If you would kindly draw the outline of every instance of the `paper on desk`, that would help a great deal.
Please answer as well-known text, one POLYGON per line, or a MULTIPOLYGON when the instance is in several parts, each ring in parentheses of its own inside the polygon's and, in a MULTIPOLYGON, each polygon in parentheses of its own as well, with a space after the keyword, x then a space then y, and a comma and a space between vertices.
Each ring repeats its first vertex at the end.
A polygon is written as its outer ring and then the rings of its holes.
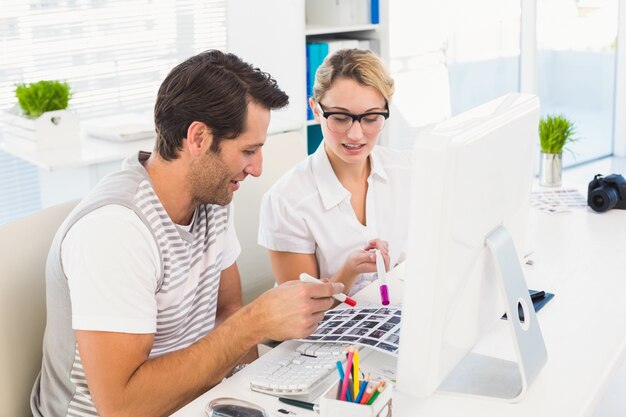
POLYGON ((299 340, 318 343, 322 342, 354 344, 374 349, 394 356, 398 355, 401 314, 401 307, 397 305, 391 305, 384 307, 373 304, 352 308, 328 310, 315 332, 308 337, 299 340))
POLYGON ((565 189, 559 188, 560 189, 549 190, 533 191, 531 194, 531 206, 541 211, 553 214, 570 211, 587 207, 587 202, 585 197, 575 188, 569 188, 565 189))

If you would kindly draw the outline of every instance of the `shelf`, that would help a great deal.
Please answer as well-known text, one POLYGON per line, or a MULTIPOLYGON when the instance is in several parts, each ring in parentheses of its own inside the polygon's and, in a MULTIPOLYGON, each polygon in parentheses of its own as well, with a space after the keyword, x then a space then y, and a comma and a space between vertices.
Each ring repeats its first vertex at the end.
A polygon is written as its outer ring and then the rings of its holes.
POLYGON ((323 35, 340 33, 355 32, 372 30, 376 30, 381 24, 362 24, 364 25, 344 26, 334 26, 312 25, 307 25, 305 31, 305 36, 319 35, 323 35))
MULTIPOLYGON (((123 142, 119 142, 93 138, 82 132, 80 142, 75 146, 69 146, 40 150, 35 149, 28 140, 17 138, 4 134, 4 140, 0 142, 0 150, 19 158, 46 171, 55 171, 120 161, 140 150, 153 151, 155 139, 149 139, 123 142)), ((284 132, 299 131, 303 126, 303 122, 295 121, 281 117, 283 115, 272 115, 268 130, 268 136, 279 134, 284 132)))
MULTIPOLYGON (((318 67, 328 55, 340 49, 349 48, 370 49, 379 55, 385 63, 388 59, 388 4, 390 0, 344 0, 300 0, 299 5, 303 8, 298 11, 304 19, 298 19, 301 26, 300 37, 296 37, 303 47, 303 51, 297 55, 304 65, 300 65, 302 73, 297 73, 295 69, 289 73, 296 73, 306 80, 299 85, 298 96, 303 98, 299 99, 298 103, 308 104, 308 99, 312 94, 315 74, 318 67)), ((310 154, 316 150, 323 139, 322 130, 320 124, 314 120, 305 120, 307 143, 307 152, 310 154)), ((310 111, 300 113, 302 117, 310 117, 310 111)), ((294 0, 283 0, 292 5, 294 0)), ((293 18, 282 18, 291 23, 293 18)), ((245 41, 250 42, 246 37, 245 41)))

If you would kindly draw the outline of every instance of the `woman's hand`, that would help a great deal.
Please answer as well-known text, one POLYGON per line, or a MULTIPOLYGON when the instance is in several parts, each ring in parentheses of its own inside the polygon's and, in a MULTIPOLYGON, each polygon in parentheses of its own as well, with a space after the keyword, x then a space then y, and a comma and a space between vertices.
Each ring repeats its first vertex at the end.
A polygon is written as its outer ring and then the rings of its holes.
POLYGON ((380 239, 369 240, 367 245, 361 250, 356 251, 349 254, 344 265, 345 266, 356 274, 377 272, 376 263, 376 258, 374 250, 377 249, 381 251, 387 272, 390 268, 390 261, 388 247, 388 243, 380 239))

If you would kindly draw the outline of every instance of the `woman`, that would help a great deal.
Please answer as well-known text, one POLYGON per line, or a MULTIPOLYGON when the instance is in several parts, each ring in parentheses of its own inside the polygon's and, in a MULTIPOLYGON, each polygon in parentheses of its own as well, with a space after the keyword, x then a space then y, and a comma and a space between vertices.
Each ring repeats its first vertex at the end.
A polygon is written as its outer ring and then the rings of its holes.
POLYGON ((375 145, 389 115, 389 105, 395 84, 378 57, 370 51, 345 48, 326 58, 317 71, 312 97, 309 102, 316 120, 320 123, 324 139, 316 152, 290 170, 265 195, 262 202, 259 235, 259 244, 269 249, 271 264, 277 283, 297 279, 302 272, 344 283, 347 293, 352 294, 370 282, 376 269, 374 249, 381 249, 387 269, 398 262, 406 242, 410 173, 410 155, 375 145))

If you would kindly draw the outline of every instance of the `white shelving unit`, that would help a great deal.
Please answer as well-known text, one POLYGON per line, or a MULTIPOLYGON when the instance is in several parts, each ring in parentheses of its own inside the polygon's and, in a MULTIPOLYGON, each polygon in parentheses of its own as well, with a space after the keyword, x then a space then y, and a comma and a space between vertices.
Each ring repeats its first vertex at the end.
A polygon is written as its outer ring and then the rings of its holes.
MULTIPOLYGON (((384 62, 389 63, 389 47, 388 24, 388 16, 386 0, 379 1, 380 23, 373 24, 338 25, 340 26, 312 24, 305 22, 305 28, 304 47, 306 56, 306 43, 320 39, 338 38, 353 39, 364 39, 376 41, 372 48, 380 55, 384 62)), ((321 133, 315 121, 311 120, 307 120, 307 138, 308 152, 310 153, 314 151, 321 140, 321 133)), ((317 0, 304 0, 306 1, 315 1, 317 0)))
POLYGON ((261 2, 253 0, 228 0, 228 34, 227 39, 228 51, 236 54, 245 60, 272 74, 282 89, 286 91, 290 98, 289 108, 277 112, 284 118, 299 123, 306 138, 307 127, 315 124, 307 121, 306 74, 306 42, 316 38, 338 36, 362 39, 372 39, 377 40, 380 55, 384 62, 389 63, 389 0, 379 0, 380 24, 374 24, 339 26, 306 25, 305 2, 314 0, 265 0, 261 2))
MULTIPOLYGON (((377 30, 381 24, 370 24, 360 25, 342 26, 338 27, 334 26, 312 25, 306 24, 305 36, 334 34, 350 32, 364 31, 377 30)), ((313 0, 304 0, 307 1, 315 1, 313 0)))

